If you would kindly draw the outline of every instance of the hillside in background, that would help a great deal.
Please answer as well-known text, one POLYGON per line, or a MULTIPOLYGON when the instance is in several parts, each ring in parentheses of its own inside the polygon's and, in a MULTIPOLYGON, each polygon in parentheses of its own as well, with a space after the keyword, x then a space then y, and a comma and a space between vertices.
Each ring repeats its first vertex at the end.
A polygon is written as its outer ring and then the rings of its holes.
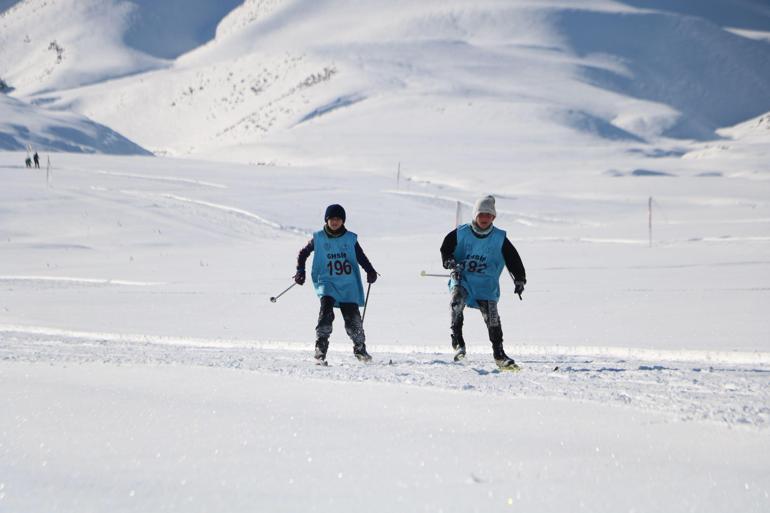
MULTIPOLYGON (((74 111, 110 128, 157 154, 194 156, 249 162, 294 164, 324 162, 369 169, 392 169, 403 160, 426 176, 452 178, 477 168, 499 172, 558 168, 574 164, 596 172, 596 162, 625 149, 633 156, 682 154, 690 142, 720 140, 719 130, 770 112, 770 9, 764 1, 630 1, 588 0, 581 2, 440 1, 250 0, 245 2, 59 1, 27 0, 6 3, 0 22, 0 76, 10 85, 14 97, 44 109, 74 111), (440 169, 435 154, 451 152, 455 165, 440 169)), ((619 162, 632 168, 639 162, 619 162)))

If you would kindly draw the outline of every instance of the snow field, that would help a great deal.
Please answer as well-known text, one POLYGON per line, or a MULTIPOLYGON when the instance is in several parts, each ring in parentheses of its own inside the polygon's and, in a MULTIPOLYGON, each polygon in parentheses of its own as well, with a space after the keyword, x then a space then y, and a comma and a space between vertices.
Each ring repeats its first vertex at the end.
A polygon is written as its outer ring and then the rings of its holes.
MULTIPOLYGON (((447 343, 447 291, 442 278, 419 277, 422 270, 441 272, 437 246, 454 221, 457 199, 468 205, 476 193, 431 183, 401 182, 399 194, 393 194, 394 177, 328 170, 318 175, 314 169, 239 166, 156 159, 121 159, 57 157, 52 188, 46 189, 40 173, 11 166, 14 157, 3 170, 14 185, 5 190, 5 280, 14 286, 13 302, 2 305, 12 311, 5 323, 95 332, 99 331, 186 337, 309 341, 313 335, 317 300, 308 287, 296 287, 273 305, 266 300, 290 285, 297 252, 321 223, 324 205, 340 201, 350 212, 349 228, 359 233, 362 245, 382 277, 372 288, 367 328, 370 344, 440 347, 447 343), (92 286, 122 281, 158 284, 144 287, 92 286), (59 278, 59 282, 21 280, 25 277, 59 278), (116 303, 122 306, 120 317, 109 313, 116 303), (81 279, 68 284, 63 278, 81 279)), ((561 196, 498 193, 499 222, 522 254, 530 282, 524 302, 513 296, 510 280, 503 276, 501 311, 507 344, 533 346, 649 348, 658 352, 672 350, 766 352, 768 297, 768 203, 761 198, 765 184, 742 179, 694 177, 670 186, 671 178, 616 178, 598 175, 591 180, 595 192, 561 196), (647 180, 655 191, 653 248, 647 248, 646 196, 630 193, 633 181, 647 180), (686 188, 700 185, 700 194, 682 198, 686 188), (728 195, 720 194, 719 183, 732 185, 728 195)), ((486 336, 479 316, 470 311, 467 326, 470 341, 486 349, 486 336)), ((347 344, 341 328, 334 339, 347 344)))
POLYGON ((213 509, 248 510, 265 505, 274 511, 426 510, 431 511, 597 511, 638 510, 761 511, 768 505, 766 464, 758 456, 768 449, 764 433, 729 430, 710 424, 670 422, 658 414, 582 401, 547 400, 378 384, 290 378, 251 372, 181 366, 78 364, 47 366, 5 362, 0 365, 3 409, 15 413, 2 416, 2 501, 10 510, 111 511, 167 510, 208 511, 213 509))

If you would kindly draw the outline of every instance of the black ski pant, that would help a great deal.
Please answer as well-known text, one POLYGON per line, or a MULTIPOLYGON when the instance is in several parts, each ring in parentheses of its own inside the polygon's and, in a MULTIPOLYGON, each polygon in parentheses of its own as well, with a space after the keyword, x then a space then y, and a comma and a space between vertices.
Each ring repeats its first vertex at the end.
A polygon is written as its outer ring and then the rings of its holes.
MULTIPOLYGON (((364 345, 365 341, 365 336, 358 304, 354 303, 340 303, 339 306, 344 320, 346 332, 356 346, 364 345)), ((319 303, 321 303, 316 333, 317 340, 328 340, 332 332, 332 323, 335 317, 334 312, 335 299, 330 296, 322 296, 319 303)))
MULTIPOLYGON (((451 330, 453 341, 463 341, 460 345, 464 345, 462 331, 464 320, 464 312, 468 295, 466 289, 460 286, 456 286, 452 290, 450 308, 451 306, 451 330)), ((494 348, 496 346, 502 347, 503 337, 500 318, 497 307, 497 302, 489 300, 477 300, 483 318, 488 330, 489 338, 494 348)))

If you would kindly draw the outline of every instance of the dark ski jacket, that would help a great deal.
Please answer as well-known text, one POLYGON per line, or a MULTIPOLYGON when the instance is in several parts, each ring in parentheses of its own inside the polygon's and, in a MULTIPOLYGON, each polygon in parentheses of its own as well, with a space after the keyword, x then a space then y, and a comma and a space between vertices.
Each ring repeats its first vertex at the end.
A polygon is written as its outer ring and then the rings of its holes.
MULTIPOLYGON (((517 251, 508 238, 506 237, 501 249, 507 270, 511 273, 516 281, 521 281, 526 283, 526 273, 521 259, 517 251)), ((454 229, 445 236, 440 249, 442 261, 442 265, 449 259, 454 258, 454 254, 457 244, 457 229, 454 229)), ((481 235, 472 230, 471 231, 476 238, 484 238, 488 235, 481 235)))

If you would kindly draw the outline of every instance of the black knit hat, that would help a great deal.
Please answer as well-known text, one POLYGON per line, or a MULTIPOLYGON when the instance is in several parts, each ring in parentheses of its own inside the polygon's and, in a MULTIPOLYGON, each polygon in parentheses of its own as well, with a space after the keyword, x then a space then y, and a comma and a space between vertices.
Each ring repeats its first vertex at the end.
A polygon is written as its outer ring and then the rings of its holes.
POLYGON ((325 212, 324 221, 327 222, 330 218, 335 217, 341 218, 344 224, 346 218, 346 214, 344 209, 341 205, 337 204, 333 204, 328 206, 325 212))

